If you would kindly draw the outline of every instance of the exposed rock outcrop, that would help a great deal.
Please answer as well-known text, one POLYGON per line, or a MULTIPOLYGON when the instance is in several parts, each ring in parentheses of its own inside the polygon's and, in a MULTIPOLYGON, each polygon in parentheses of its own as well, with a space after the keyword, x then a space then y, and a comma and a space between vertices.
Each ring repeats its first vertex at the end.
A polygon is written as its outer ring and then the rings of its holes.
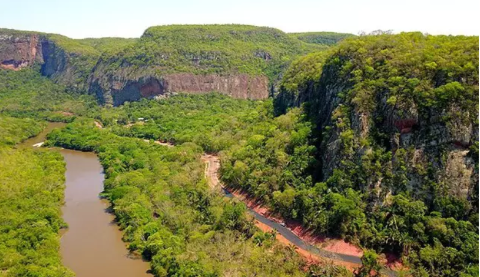
MULTIPOLYGON (((261 39, 272 40, 273 50, 276 48, 274 39, 281 35, 288 39, 280 44, 292 44, 294 54, 300 50, 297 40, 289 41, 287 35, 278 30, 251 26, 243 27, 225 26, 209 27, 197 26, 186 26, 164 27, 169 31, 164 33, 163 27, 149 29, 141 39, 126 45, 125 51, 121 52, 110 51, 101 56, 102 49, 110 49, 106 47, 97 49, 87 42, 49 34, 0 29, 0 68, 15 70, 36 66, 40 67, 41 74, 76 91, 95 94, 101 103, 109 105, 120 105, 126 101, 135 101, 140 99, 179 93, 199 93, 218 92, 235 98, 246 99, 263 99, 269 97, 269 78, 262 71, 271 64, 275 66, 279 56, 273 56, 269 51, 246 44, 244 39, 261 39), (221 37, 232 41, 236 48, 227 47, 216 50, 201 50, 221 37), (190 48, 177 36, 178 32, 171 32, 171 28, 183 33, 195 46, 190 48), (162 43, 164 36, 170 41, 167 47, 151 47, 151 41, 162 43), (204 28, 209 34, 197 38, 198 32, 192 30, 204 28), (141 48, 144 52, 137 56, 135 48, 141 48), (249 73, 243 73, 238 67, 248 68, 249 73), (236 53, 237 48, 245 53, 236 53), (236 28, 240 28, 239 32, 232 32, 236 28), (151 30, 161 30, 158 34, 151 30), (182 47, 188 47, 183 50, 178 50, 182 47), (156 37, 160 33, 160 38, 156 37)), ((105 44, 111 41, 101 41, 105 44)))
MULTIPOLYGON (((308 103, 305 107, 311 119, 316 125, 318 136, 318 159, 322 162, 318 174, 319 181, 330 181, 332 186, 341 186, 340 177, 329 179, 341 170, 343 178, 350 178, 358 190, 369 192, 379 206, 385 203, 387 196, 404 193, 433 204, 435 197, 453 197, 462 201, 468 200, 473 207, 478 191, 478 169, 475 150, 478 145, 478 106, 472 105, 478 101, 478 40, 466 40, 465 51, 473 56, 457 60, 456 56, 450 56, 448 48, 456 43, 435 45, 435 48, 412 46, 420 42, 429 45, 432 39, 415 34, 404 34, 403 42, 412 40, 411 50, 406 53, 408 42, 399 47, 398 36, 371 38, 365 38, 365 41, 343 45, 325 62, 319 80, 295 84, 297 91, 282 87, 276 101, 277 111, 285 111, 287 107, 308 103), (443 73, 450 70, 448 66, 455 63, 460 68, 469 68, 460 73, 456 72, 447 77, 443 73), (437 59, 427 65, 435 65, 436 71, 422 65, 426 55, 437 59), (414 62, 402 59, 407 54, 414 62), (433 49, 438 49, 438 53, 432 54, 433 49)), ((301 77, 312 73, 307 71, 315 65, 305 65, 305 71, 298 70, 301 77)))
POLYGON ((136 101, 142 98, 153 98, 157 96, 169 95, 177 93, 188 93, 197 94, 213 92, 218 92, 239 99, 264 99, 268 97, 268 79, 264 76, 250 76, 245 74, 229 75, 223 76, 216 74, 197 75, 190 73, 174 73, 159 77, 153 77, 149 76, 131 80, 118 78, 109 78, 109 81, 103 82, 99 79, 91 79, 90 91, 95 93, 102 103, 118 106, 127 101, 136 101))
POLYGON ((6 69, 17 70, 30 66, 36 63, 43 64, 43 58, 41 44, 41 37, 37 34, 26 34, 16 35, 0 32, 0 68, 6 69))
POLYGON ((59 45, 57 40, 62 39, 70 40, 64 37, 40 33, 28 32, 0 29, 0 68, 11 70, 18 70, 29 67, 40 66, 41 74, 67 86, 71 89, 82 92, 86 91, 87 85, 86 81, 98 56, 96 55, 86 55, 67 50, 59 45))

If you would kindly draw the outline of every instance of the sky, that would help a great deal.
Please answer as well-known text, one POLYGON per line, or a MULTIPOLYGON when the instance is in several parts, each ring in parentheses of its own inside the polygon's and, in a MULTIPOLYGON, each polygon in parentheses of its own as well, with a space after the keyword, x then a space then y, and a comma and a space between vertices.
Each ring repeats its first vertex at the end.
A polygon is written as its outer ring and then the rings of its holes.
POLYGON ((376 30, 391 30, 396 33, 404 31, 418 31, 431 34, 480 35, 478 15, 480 4, 480 0, 361 0, 239 0, 235 1, 219 0, 74 0, 0 0, 0 28, 28 30, 62 34, 74 38, 97 37, 140 37, 146 28, 157 25, 178 24, 228 24, 232 23, 274 27, 287 32, 327 31, 352 33, 369 32, 376 30))

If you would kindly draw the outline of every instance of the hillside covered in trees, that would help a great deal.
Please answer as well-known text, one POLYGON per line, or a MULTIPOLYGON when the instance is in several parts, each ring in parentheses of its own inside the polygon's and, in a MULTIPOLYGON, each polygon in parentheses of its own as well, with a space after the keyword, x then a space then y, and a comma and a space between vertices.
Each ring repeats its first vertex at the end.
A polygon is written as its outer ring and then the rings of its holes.
POLYGON ((309 43, 331 46, 332 46, 338 43, 346 38, 355 36, 352 34, 345 33, 325 32, 305 32, 303 33, 289 33, 290 36, 297 38, 302 41, 309 43))
POLYGON ((261 203, 279 218, 299 223, 314 235, 343 239, 364 249, 366 266, 354 273, 360 276, 379 271, 376 253, 401 260, 406 272, 414 276, 478 276, 478 72, 478 37, 424 35, 420 33, 384 34, 354 36, 324 33, 287 34, 272 28, 237 25, 151 26, 140 39, 119 39, 115 38, 74 40, 59 36, 8 31, 9 36, 22 36, 27 42, 38 39, 42 56, 25 56, 31 64, 19 64, 12 53, 23 55, 21 43, 12 48, 3 34, 0 46, 0 122, 2 167, 19 164, 28 166, 26 182, 20 184, 10 169, 0 171, 2 211, 17 219, 8 218, 7 230, 0 234, 0 253, 12 253, 13 260, 0 255, 0 271, 18 277, 31 268, 59 273, 68 272, 59 262, 57 230, 62 226, 58 212, 61 202, 63 167, 58 155, 45 151, 15 149, 14 145, 40 131, 44 120, 70 122, 68 126, 49 135, 47 145, 97 152, 106 173, 104 196, 110 200, 130 250, 147 258, 156 276, 291 276, 343 276, 347 273, 341 267, 308 264, 291 248, 286 248, 276 241, 273 234, 258 230, 246 212, 246 206, 238 200, 226 199, 208 188, 200 158, 203 152, 220 156, 220 178, 225 186, 261 203), (14 229, 24 230, 24 221, 37 220, 50 236, 38 238, 48 253, 37 259, 38 252, 27 251, 22 243, 37 237, 17 234, 14 229), (19 210, 6 203, 23 203, 26 193, 41 204, 41 208, 32 212, 28 205, 19 210), (52 61, 64 61, 69 70, 51 71, 62 67, 52 61), (171 142, 175 147, 164 147, 152 141, 171 142), (39 193, 47 185, 52 192, 46 195, 39 193), (65 58, 50 60, 52 52, 65 58), (41 178, 54 169, 50 178, 41 178))
MULTIPOLYGON (((309 226, 320 231, 343 236, 379 251, 393 251, 404 256, 419 275, 428 273, 433 275, 456 276, 462 272, 478 276, 478 37, 425 36, 419 33, 406 33, 398 35, 363 36, 339 45, 327 56, 310 56, 293 63, 293 67, 285 74, 281 92, 276 102, 279 112, 285 111, 285 107, 303 105, 310 121, 316 126, 312 137, 317 150, 315 155, 318 163, 312 170, 315 191, 290 185, 279 193, 270 189, 271 195, 289 195, 292 205, 279 210, 285 216, 299 219, 309 226), (308 198, 314 196, 313 204, 308 198)), ((259 197, 265 192, 252 184, 247 189, 259 197)), ((274 198, 272 205, 278 207, 274 198)))
POLYGON ((281 73, 291 60, 303 54, 326 49, 330 44, 307 43, 277 29, 244 25, 171 25, 149 27, 139 39, 107 38, 72 39, 60 35, 4 29, 0 29, 0 67, 17 70, 25 67, 40 66, 40 72, 58 83, 66 86, 71 90, 96 95, 100 103, 110 105, 118 105, 128 101, 181 92, 196 93, 204 93, 215 91, 237 98, 260 99, 267 98, 280 77, 281 73))

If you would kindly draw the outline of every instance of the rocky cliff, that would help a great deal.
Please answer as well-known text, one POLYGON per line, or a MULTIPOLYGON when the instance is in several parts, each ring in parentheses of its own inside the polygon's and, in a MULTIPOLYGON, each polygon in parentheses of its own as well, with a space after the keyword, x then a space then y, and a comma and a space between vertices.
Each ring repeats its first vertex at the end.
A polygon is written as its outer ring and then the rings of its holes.
POLYGON ((446 216, 454 216, 447 203, 454 201, 466 201, 463 217, 473 210, 478 211, 478 96, 478 37, 434 37, 410 32, 410 34, 369 36, 341 44, 326 60, 316 59, 312 63, 323 63, 317 79, 312 81, 307 70, 313 66, 303 66, 296 76, 304 76, 302 80, 294 79, 285 81, 276 100, 277 110, 281 112, 287 107, 308 103, 306 109, 317 127, 320 167, 317 172, 319 180, 327 182, 338 190, 351 186, 369 193, 374 202, 383 205, 388 202, 391 195, 406 193, 442 210, 446 216))
POLYGON ((86 91, 87 85, 86 81, 99 55, 100 54, 87 45, 83 45, 74 40, 62 36, 49 34, 2 29, 0 29, 0 67, 4 69, 19 70, 26 67, 38 66, 44 76, 51 78, 55 81, 63 84, 74 90, 81 92, 86 91))
POLYGON ((43 64, 43 55, 41 45, 40 36, 37 34, 22 34, 16 35, 0 31, 0 67, 4 69, 18 70, 22 68, 30 66, 36 63, 43 64))
POLYGON ((153 97, 182 92, 191 93, 205 93, 215 91, 235 98, 248 99, 263 99, 269 96, 271 84, 276 82, 289 61, 296 56, 313 51, 325 50, 326 46, 305 43, 278 30, 272 28, 241 25, 174 25, 148 28, 140 39, 105 38, 76 40, 58 35, 0 29, 0 68, 18 70, 25 67, 39 65, 42 74, 79 92, 87 92, 97 95, 100 102, 109 105, 119 105, 127 101, 134 101, 144 97, 153 97))
POLYGON ((309 45, 291 37, 281 31, 271 28, 240 25, 174 25, 153 27, 147 29, 141 38, 132 45, 114 53, 104 53, 95 67, 90 79, 90 91, 96 93, 103 103, 117 105, 142 98, 181 92, 194 93, 204 93, 214 91, 240 99, 263 99, 268 97, 270 92, 269 84, 275 82, 283 69, 291 58, 310 51, 326 49, 323 46, 309 45))
POLYGON ((104 89, 97 79, 93 79, 90 85, 90 91, 96 93, 97 97, 102 103, 107 104, 120 105, 127 101, 136 101, 142 98, 150 98, 166 96, 178 93, 187 93, 196 94, 214 92, 218 92, 239 99, 263 99, 267 98, 269 94, 268 79, 264 76, 251 76, 244 74, 221 75, 215 74, 202 74, 198 75, 190 73, 173 73, 156 77, 148 76, 143 76, 137 79, 130 79, 116 80, 107 85, 108 89, 104 89))

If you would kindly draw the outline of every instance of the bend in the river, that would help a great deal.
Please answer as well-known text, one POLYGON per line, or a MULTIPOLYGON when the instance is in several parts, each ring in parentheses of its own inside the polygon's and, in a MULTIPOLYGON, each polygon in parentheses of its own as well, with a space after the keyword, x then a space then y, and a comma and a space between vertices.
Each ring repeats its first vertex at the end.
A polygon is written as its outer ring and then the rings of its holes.
MULTIPOLYGON (((109 202, 103 199, 98 196, 103 190, 103 184, 104 178, 103 169, 95 153, 59 149, 66 163, 66 175, 65 204, 62 209, 63 218, 69 227, 62 235, 60 247, 63 263, 75 273, 77 277, 103 277, 107 276, 124 277, 148 277, 149 264, 139 259, 131 259, 125 244, 122 240, 122 234, 114 220, 114 216, 108 212, 109 202)), ((36 137, 26 140, 21 146, 31 146, 43 142, 47 134, 53 129, 66 125, 61 123, 49 123, 46 129, 36 137)))

